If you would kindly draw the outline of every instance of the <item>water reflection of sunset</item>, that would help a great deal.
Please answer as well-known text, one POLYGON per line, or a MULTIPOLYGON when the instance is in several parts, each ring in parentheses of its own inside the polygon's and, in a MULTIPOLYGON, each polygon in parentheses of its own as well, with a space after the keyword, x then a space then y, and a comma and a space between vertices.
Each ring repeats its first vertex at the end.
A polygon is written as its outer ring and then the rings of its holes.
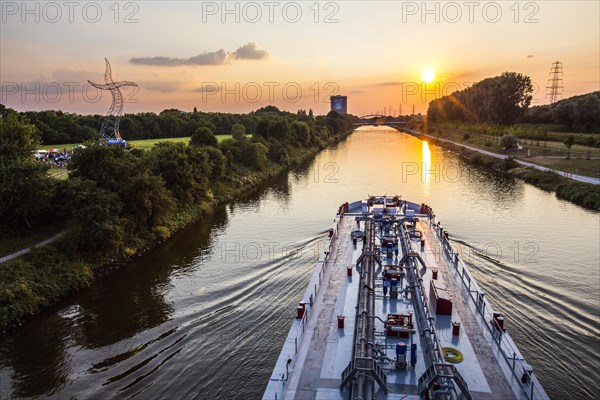
POLYGON ((431 170, 431 151, 429 145, 427 141, 422 141, 422 179, 424 184, 423 188, 426 195, 429 195, 430 181, 430 177, 431 173, 436 173, 431 170))

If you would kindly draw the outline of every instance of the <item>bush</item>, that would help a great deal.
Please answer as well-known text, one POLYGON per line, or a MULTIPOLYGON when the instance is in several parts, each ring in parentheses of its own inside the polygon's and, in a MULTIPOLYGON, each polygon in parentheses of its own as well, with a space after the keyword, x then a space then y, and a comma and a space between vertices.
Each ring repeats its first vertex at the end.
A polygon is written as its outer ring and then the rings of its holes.
POLYGON ((471 134, 465 133, 464 132, 462 139, 463 137, 464 142, 465 141, 469 140, 471 136, 469 135, 471 134))
POLYGON ((278 142, 273 142, 275 143, 270 144, 267 154, 268 159, 283 166, 289 166, 289 156, 286 147, 282 144, 278 142))
POLYGON ((514 158, 509 156, 505 160, 504 158, 504 163, 503 167, 505 170, 509 170, 514 168, 518 166, 519 165, 515 160, 514 158))
POLYGON ((507 150, 509 149, 516 148, 517 146, 517 140, 514 135, 505 135, 501 137, 500 142, 502 148, 507 150))
POLYGON ((241 166, 260 171, 264 170, 266 166, 267 160, 266 156, 268 149, 264 144, 246 140, 242 141, 235 141, 231 139, 226 139, 219 145, 224 153, 229 156, 232 162, 241 166))
POLYGON ((208 146, 201 150, 206 154, 208 163, 210 170, 210 178, 214 181, 219 179, 224 176, 226 169, 226 159, 221 151, 222 150, 208 146))
POLYGON ((600 210, 600 186, 586 183, 576 182, 572 183, 567 183, 559 185, 556 190, 557 197, 565 199, 590 209, 600 210))
POLYGON ((185 145, 184 143, 175 143, 163 142, 155 145, 151 150, 147 152, 147 156, 152 174, 159 176, 164 180, 165 186, 173 195, 177 201, 181 204, 189 203, 197 199, 204 191, 206 184, 206 179, 208 167, 205 159, 203 164, 201 158, 198 163, 194 157, 195 153, 201 151, 199 148, 185 145), (201 169, 199 173, 195 170, 201 169))
POLYGON ((47 220, 48 212, 52 207, 51 201, 54 180, 47 175, 47 168, 45 164, 34 159, 32 153, 39 145, 36 128, 28 122, 25 117, 19 117, 16 113, 12 112, 5 117, 0 118, 0 153, 2 157, 0 164, 1 183, 0 188, 0 225, 4 228, 21 229, 47 220))
POLYGON ((231 132, 232 137, 237 140, 243 140, 245 137, 246 129, 244 125, 235 123, 232 127, 231 132))
POLYGON ((290 142, 291 134, 291 129, 287 119, 279 119, 269 125, 267 132, 267 137, 270 139, 274 139, 281 142, 286 143, 290 142))
POLYGON ((209 146, 218 147, 218 140, 210 129, 206 127, 200 127, 195 130, 191 137, 190 145, 199 147, 204 146, 209 146))

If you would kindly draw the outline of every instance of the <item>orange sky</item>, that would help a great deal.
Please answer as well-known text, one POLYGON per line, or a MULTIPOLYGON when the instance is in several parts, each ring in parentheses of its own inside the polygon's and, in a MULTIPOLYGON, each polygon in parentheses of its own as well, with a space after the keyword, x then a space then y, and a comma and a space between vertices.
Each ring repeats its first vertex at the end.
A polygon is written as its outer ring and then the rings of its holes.
POLYGON ((547 103, 546 88, 551 64, 558 60, 563 63, 564 97, 600 90, 600 9, 597 1, 479 2, 342 1, 338 2, 230 2, 170 2, 162 1, 118 2, 83 2, 69 8, 63 3, 3 2, 2 11, 0 68, 2 84, 1 102, 18 110, 61 109, 65 111, 104 114, 111 102, 107 93, 98 100, 94 91, 81 92, 88 79, 102 82, 105 56, 112 62, 114 79, 136 81, 140 91, 127 94, 126 112, 151 111, 173 108, 233 112, 247 112, 268 104, 292 111, 311 108, 320 114, 328 111, 328 97, 332 94, 347 94, 349 111, 359 115, 402 107, 402 113, 426 112, 428 101, 482 79, 510 70, 530 75, 536 88, 534 104, 547 103), (437 79, 423 91, 421 74, 424 68, 435 69, 437 79))

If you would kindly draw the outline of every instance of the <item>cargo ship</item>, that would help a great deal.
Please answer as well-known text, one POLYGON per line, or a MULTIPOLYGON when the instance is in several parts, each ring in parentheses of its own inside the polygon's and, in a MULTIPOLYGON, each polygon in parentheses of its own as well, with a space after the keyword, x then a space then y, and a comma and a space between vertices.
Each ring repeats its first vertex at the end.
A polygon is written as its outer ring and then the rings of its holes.
POLYGON ((511 321, 491 305, 450 240, 449 235, 429 206, 405 201, 399 196, 384 195, 344 204, 339 208, 302 300, 290 314, 293 321, 264 393, 263 400, 300 399, 458 399, 549 399, 531 367, 510 337, 511 321))

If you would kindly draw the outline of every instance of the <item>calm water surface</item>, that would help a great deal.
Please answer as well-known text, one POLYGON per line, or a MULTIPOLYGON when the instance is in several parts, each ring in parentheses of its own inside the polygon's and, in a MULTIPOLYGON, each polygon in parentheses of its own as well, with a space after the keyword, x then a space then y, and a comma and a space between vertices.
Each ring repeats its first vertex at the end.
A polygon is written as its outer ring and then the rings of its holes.
POLYGON ((404 199, 430 204, 471 266, 472 271, 496 308, 507 315, 507 327, 552 399, 595 398, 599 390, 600 234, 599 214, 581 209, 522 182, 465 165, 456 156, 407 135, 382 128, 363 128, 352 135, 346 142, 319 155, 313 163, 276 180, 186 229, 167 243, 135 260, 132 264, 40 315, 0 342, 0 398, 40 398, 239 399, 260 399, 292 320, 295 306, 305 289, 326 232, 340 203, 361 199, 370 194, 401 194, 404 199))

